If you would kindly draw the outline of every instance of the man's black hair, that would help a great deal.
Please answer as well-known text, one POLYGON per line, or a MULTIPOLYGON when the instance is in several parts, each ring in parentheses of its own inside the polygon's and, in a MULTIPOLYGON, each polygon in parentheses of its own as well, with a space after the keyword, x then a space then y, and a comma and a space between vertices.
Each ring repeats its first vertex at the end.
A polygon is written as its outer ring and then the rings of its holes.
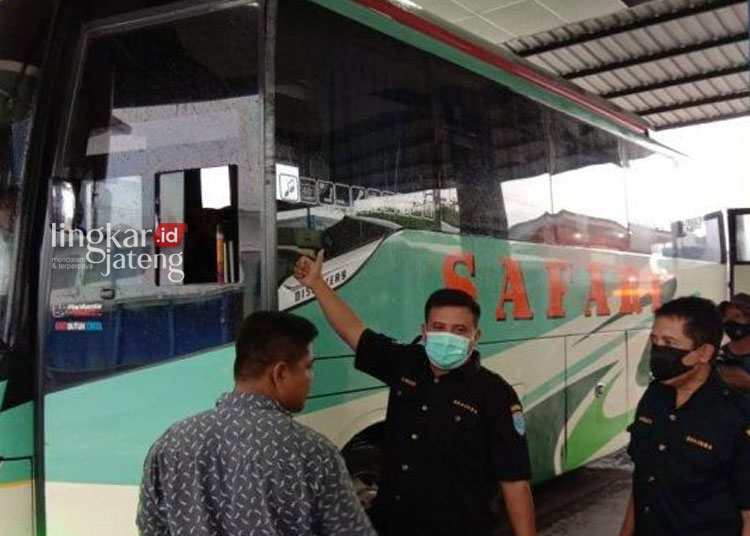
POLYGON ((251 314, 244 320, 236 341, 236 356, 234 366, 234 376, 236 380, 247 378, 257 378, 270 366, 283 360, 291 365, 306 355, 308 346, 319 332, 311 322, 301 317, 289 313, 269 311, 260 311, 251 314))
POLYGON ((690 338, 696 349, 704 344, 711 344, 714 348, 714 358, 718 352, 723 335, 723 326, 722 319, 717 306, 710 300, 703 298, 691 296, 675 299, 665 304, 655 311, 655 317, 673 317, 683 319, 685 323, 683 331, 686 336, 690 338))
POLYGON ((470 310, 474 318, 475 325, 478 324, 481 312, 480 307, 473 297, 464 291, 455 289, 445 288, 433 292, 428 299, 425 305, 425 321, 427 321, 430 311, 436 307, 453 306, 464 307, 470 310))

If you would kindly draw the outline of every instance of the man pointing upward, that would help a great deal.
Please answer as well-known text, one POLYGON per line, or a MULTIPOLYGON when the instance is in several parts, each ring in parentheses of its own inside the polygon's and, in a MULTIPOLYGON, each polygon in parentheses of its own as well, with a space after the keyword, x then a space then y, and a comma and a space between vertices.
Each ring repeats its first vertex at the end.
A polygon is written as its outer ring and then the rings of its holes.
POLYGON ((389 398, 385 431, 382 481, 373 508, 373 521, 381 536, 492 536, 498 523, 489 505, 500 489, 502 493, 511 523, 517 536, 535 536, 534 510, 530 484, 530 467, 522 409, 515 390, 498 375, 481 366, 477 346, 481 333, 478 327, 480 308, 471 296, 460 290, 444 289, 434 292, 426 302, 421 344, 402 344, 366 328, 355 312, 331 289, 322 276, 323 251, 313 260, 302 256, 295 265, 295 277, 314 293, 330 325, 356 353, 355 367, 389 385, 389 398))

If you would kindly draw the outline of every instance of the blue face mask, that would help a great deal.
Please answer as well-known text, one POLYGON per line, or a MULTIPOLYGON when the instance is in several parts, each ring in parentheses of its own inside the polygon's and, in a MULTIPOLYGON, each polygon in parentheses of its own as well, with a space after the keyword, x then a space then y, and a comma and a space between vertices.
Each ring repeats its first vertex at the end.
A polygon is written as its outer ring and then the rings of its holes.
POLYGON ((431 331, 426 333, 425 349, 429 359, 432 364, 437 367, 444 370, 452 370, 458 368, 464 364, 470 356, 470 339, 461 336, 446 332, 439 332, 431 331))

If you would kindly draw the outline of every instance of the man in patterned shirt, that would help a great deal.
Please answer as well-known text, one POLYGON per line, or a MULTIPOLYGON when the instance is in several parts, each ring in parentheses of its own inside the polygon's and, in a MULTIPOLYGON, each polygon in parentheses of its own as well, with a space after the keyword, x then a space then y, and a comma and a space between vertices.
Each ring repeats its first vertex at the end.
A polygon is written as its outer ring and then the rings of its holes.
POLYGON ((334 445, 321 435, 293 420, 291 414, 302 409, 310 390, 312 375, 311 343, 318 332, 308 320, 287 313, 275 312, 255 312, 245 320, 236 343, 235 391, 222 395, 215 408, 174 424, 154 444, 147 455, 141 489, 137 523, 141 536, 375 536, 374 532, 354 492, 342 458, 334 445))

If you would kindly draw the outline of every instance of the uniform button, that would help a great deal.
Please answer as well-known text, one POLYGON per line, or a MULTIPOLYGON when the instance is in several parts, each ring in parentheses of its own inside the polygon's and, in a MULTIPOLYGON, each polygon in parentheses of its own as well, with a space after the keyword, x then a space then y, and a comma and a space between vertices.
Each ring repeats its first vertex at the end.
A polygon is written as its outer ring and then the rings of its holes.
POLYGON ((673 422, 677 420, 677 419, 676 415, 672 414, 669 415, 669 420, 673 422))
POLYGON ((402 464, 401 468, 403 472, 404 472, 408 471, 409 467, 407 464, 402 464))
POLYGON ((652 475, 650 475, 647 480, 648 480, 649 483, 652 483, 656 481, 656 478, 652 475))
POLYGON ((421 409, 424 413, 425 412, 428 410, 428 406, 425 404, 424 403, 421 407, 421 409))
POLYGON ((658 447, 657 447, 660 452, 662 452, 666 450, 666 445, 664 444, 659 444, 658 447))
POLYGON ((644 509, 644 513, 648 514, 650 512, 650 508, 649 506, 645 506, 644 509))
POLYGON ((396 392, 396 396, 400 396, 402 395, 402 391, 401 390, 397 390, 396 392))
POLYGON ((460 422, 462 419, 460 415, 456 415, 454 418, 455 422, 460 422))
POLYGON ((438 384, 440 380, 438 379, 440 378, 435 377, 433 381, 436 384, 438 384))
POLYGON ((395 501, 401 501, 401 496, 398 494, 397 493, 394 497, 395 501))
POLYGON ((415 433, 414 433, 410 435, 411 439, 416 441, 418 439, 418 435, 415 433))

